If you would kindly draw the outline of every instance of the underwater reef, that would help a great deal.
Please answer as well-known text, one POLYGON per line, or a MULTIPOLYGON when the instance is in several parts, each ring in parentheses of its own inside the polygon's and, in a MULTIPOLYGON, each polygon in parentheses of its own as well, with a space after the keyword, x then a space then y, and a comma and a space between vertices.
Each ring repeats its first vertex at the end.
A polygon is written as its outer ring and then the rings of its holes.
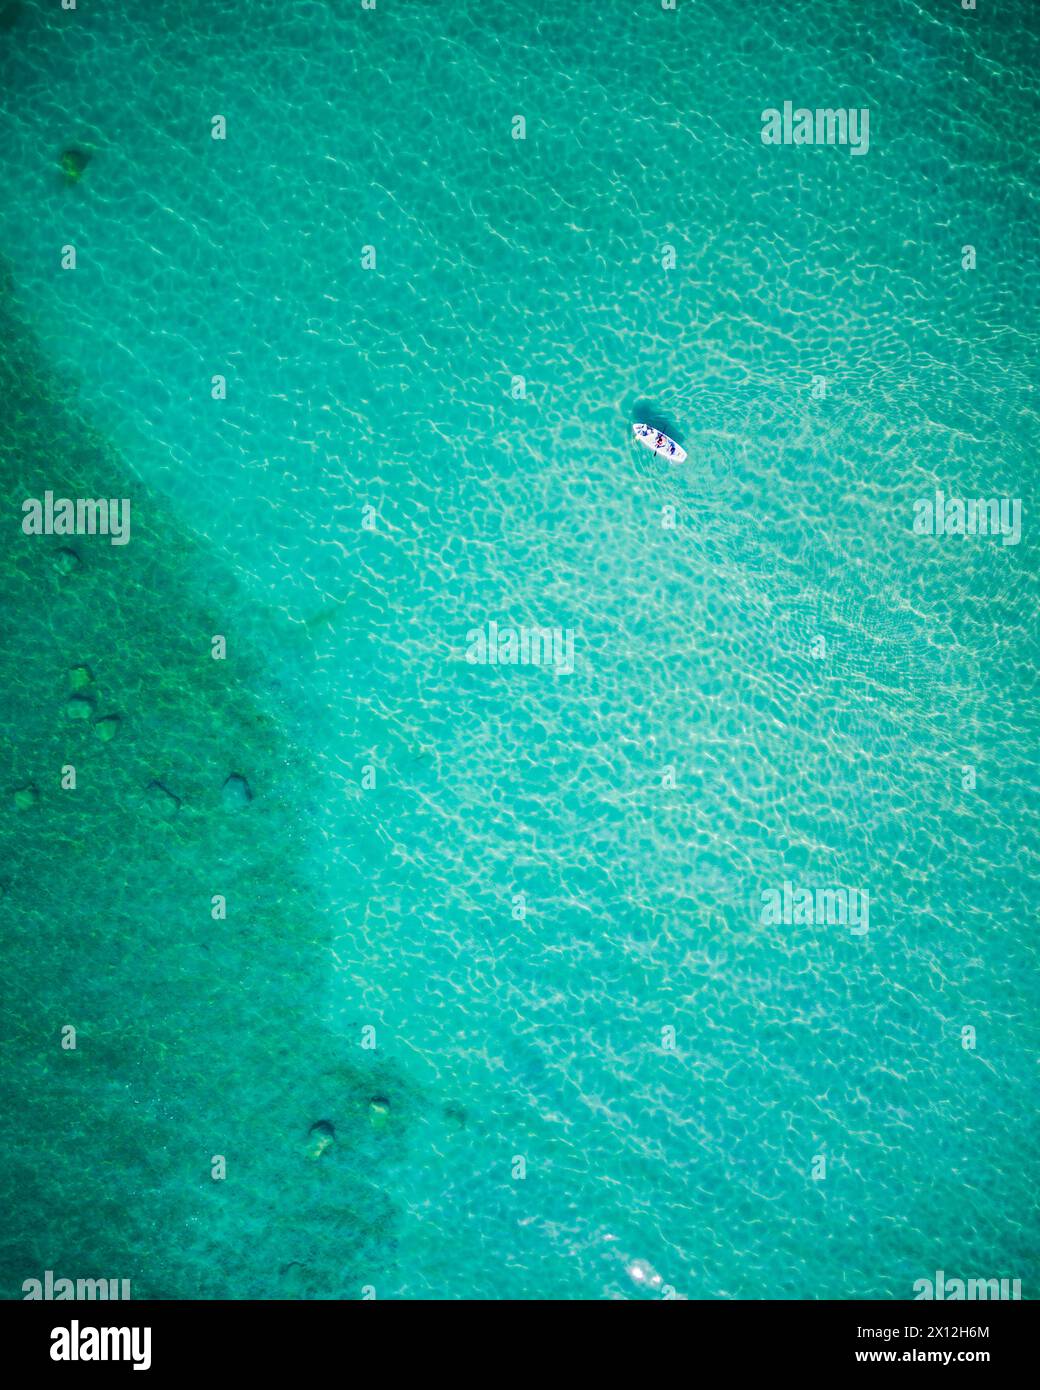
POLYGON ((0 1181, 6 1221, 0 1244, 0 1290, 18 1298, 22 1279, 42 1268, 113 1272, 132 1281, 133 1297, 359 1297, 360 1287, 392 1278, 395 1208, 384 1188, 418 1102, 403 1079, 327 1023, 327 922, 309 881, 308 756, 284 734, 264 658, 240 633, 242 598, 231 578, 140 483, 79 412, 73 385, 56 379, 40 358, 5 277, 0 287, 0 505, 9 525, 0 557, 3 704, 0 714, 3 973, 10 986, 5 1068, 17 1123, 4 1133, 0 1181), (26 536, 17 527, 21 501, 51 487, 75 496, 130 495, 136 512, 132 544, 112 548, 105 536, 26 536), (335 1118, 335 1150, 315 1166, 304 1140, 315 1110, 335 1118), (233 632, 228 660, 211 659, 211 634, 233 632), (212 1177, 216 1157, 224 1158, 226 1177, 212 1177))

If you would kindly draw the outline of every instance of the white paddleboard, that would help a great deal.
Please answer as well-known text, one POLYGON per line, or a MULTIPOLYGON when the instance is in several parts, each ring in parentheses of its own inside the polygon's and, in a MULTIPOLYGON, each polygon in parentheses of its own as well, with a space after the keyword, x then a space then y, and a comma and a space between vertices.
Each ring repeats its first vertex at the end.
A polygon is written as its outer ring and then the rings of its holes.
POLYGON ((663 433, 644 423, 633 423, 633 431, 636 437, 647 447, 656 453, 677 463, 684 463, 687 458, 687 453, 682 447, 663 433))

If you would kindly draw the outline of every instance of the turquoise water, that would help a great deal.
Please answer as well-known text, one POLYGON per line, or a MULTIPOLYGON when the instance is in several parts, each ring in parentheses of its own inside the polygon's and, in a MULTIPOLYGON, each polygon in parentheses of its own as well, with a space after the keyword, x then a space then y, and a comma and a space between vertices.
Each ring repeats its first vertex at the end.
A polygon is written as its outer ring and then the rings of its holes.
POLYGON ((5 1006, 2 1293, 43 1274, 131 1278, 135 1297, 473 1298, 908 1298, 923 1277, 1015 1277, 1036 1294, 1036 811, 1035 466, 1037 11, 1022 3, 782 4, 381 0, 375 11, 321 1, 60 7, 27 0, 0 20, 2 115, 3 724, 0 757, 5 1006), (132 542, 22 535, 21 500, 55 494, 132 498, 132 542), (934 494, 1023 498, 1022 542, 914 536, 913 501, 934 494), (575 672, 470 665, 466 634, 491 620, 574 630, 575 672), (785 102, 871 109, 870 150, 764 146, 760 113, 785 102), (870 929, 762 923, 761 892, 784 882, 869 889, 870 929), (629 424, 640 400, 674 422, 691 457, 681 470, 636 451, 629 424), (90 719, 68 706, 77 667, 89 667, 90 719), (91 156, 78 182, 58 168, 70 146, 91 156), (230 774, 247 778, 253 799, 238 806, 222 790, 230 774), (315 1159, 310 1126, 323 1119, 336 1141, 315 1159), (106 743, 93 719, 121 719, 106 743))

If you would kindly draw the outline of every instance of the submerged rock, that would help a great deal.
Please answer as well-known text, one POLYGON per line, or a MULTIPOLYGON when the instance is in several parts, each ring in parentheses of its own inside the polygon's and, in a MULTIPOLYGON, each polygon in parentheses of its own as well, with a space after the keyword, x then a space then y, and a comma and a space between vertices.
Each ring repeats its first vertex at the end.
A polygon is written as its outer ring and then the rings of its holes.
POLYGON ((89 667, 84 665, 71 668, 69 675, 69 686, 74 691, 81 690, 93 683, 93 675, 89 667))
POLYGON ((75 182, 80 179, 90 161, 90 154, 76 148, 69 148, 62 152, 59 162, 63 173, 68 181, 75 182))
POLYGON ((94 703, 92 697, 80 694, 71 696, 65 706, 67 716, 71 719, 83 721, 89 719, 93 713, 94 703))
POLYGON ((16 790, 13 797, 15 808, 21 811, 34 808, 39 803, 39 794, 34 785, 30 784, 16 790))
POLYGON ((96 720, 94 724, 94 730, 98 738, 104 742, 111 741, 118 733, 121 723, 120 716, 113 714, 96 720))
POLYGON ((253 799, 253 794, 246 779, 237 773, 229 776, 223 785, 222 799, 226 807, 236 808, 246 805, 253 799))
POLYGON ((309 1132, 310 1145, 308 1151, 309 1156, 313 1159, 319 1159, 335 1142, 335 1131, 333 1125, 328 1120, 320 1120, 311 1126, 309 1132))
POLYGON ((58 572, 64 575, 71 574, 81 567, 82 562, 76 551, 68 547, 62 547, 54 553, 54 565, 58 572))
POLYGON ((20 17, 22 10, 22 0, 11 0, 6 4, 0 4, 0 33, 6 33, 13 29, 20 17))
POLYGON ((293 1260, 280 1267, 278 1274, 284 1281, 284 1287, 290 1294, 300 1291, 306 1286, 308 1269, 300 1260, 293 1260))
POLYGON ((155 813, 166 819, 170 819, 178 813, 181 807, 181 800, 167 788, 158 779, 153 779, 145 789, 145 796, 155 813))

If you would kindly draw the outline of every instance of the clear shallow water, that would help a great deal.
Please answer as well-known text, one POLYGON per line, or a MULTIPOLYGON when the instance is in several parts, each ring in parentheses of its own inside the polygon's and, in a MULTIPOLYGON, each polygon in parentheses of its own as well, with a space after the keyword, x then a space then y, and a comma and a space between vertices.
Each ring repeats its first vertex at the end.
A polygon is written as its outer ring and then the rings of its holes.
POLYGON ((644 1260, 683 1297, 905 1297, 932 1272, 1035 1281, 1036 1217, 1030 1135, 1036 1096, 1035 865, 1035 554, 1029 521, 1035 469, 1035 24, 1025 3, 974 16, 942 4, 748 11, 746 6, 413 4, 363 13, 327 4, 108 6, 72 17, 27 3, 3 43, 4 506, 14 538, 5 549, 4 912, 11 997, 4 1293, 41 1270, 131 1278, 137 1296, 534 1297, 646 1297, 625 1268, 644 1260), (54 542, 17 534, 20 501, 46 490, 133 497, 131 545, 77 541, 81 568, 62 576, 54 542), (914 538, 911 503, 935 491, 1026 499, 1021 545, 914 538), (575 628, 575 675, 468 666, 465 634, 489 619, 575 628), (784 101, 871 107, 871 152, 763 147, 759 113, 784 101), (760 891, 786 879, 870 889, 871 932, 760 924, 760 891), (634 453, 628 423, 635 401, 648 398, 680 424, 691 463, 680 473, 634 453), (85 662, 121 733, 105 747, 66 715, 69 669, 85 662), (70 144, 93 154, 80 183, 64 184, 55 161, 70 144), (321 1117, 335 1123, 337 1146, 312 1162, 306 1130, 321 1117), (255 800, 234 811, 220 797, 228 773, 247 775, 255 800), (141 793, 156 777, 183 801, 170 821, 141 793), (41 803, 18 813, 9 793, 31 781, 41 803), (229 635, 230 661, 209 660, 212 633, 229 635), (64 1022, 81 1029, 76 1055, 56 1044, 64 1022), (58 791, 56 768, 79 768, 76 793, 58 791), (212 893, 228 894, 228 922, 210 921, 212 893), (67 241, 80 253, 73 275, 56 268, 67 241), (390 1100, 390 1122, 372 1124, 371 1097, 390 1100), (228 1181, 209 1180, 213 1153, 228 1156, 228 1181), (959 268, 964 243, 980 248, 976 273, 959 268))

